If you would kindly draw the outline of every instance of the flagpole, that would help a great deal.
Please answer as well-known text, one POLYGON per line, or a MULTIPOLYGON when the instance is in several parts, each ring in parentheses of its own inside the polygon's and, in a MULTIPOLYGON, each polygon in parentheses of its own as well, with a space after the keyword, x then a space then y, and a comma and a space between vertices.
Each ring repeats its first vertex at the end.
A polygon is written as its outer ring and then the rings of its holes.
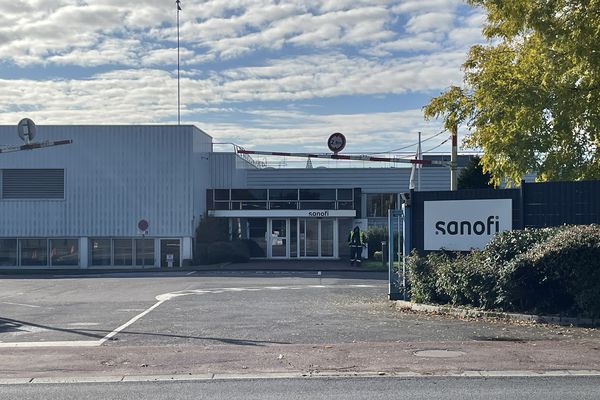
POLYGON ((179 19, 179 12, 181 9, 180 4, 180 0, 176 0, 177 10, 177 106, 178 124, 179 126, 181 121, 180 114, 180 42, 179 19))

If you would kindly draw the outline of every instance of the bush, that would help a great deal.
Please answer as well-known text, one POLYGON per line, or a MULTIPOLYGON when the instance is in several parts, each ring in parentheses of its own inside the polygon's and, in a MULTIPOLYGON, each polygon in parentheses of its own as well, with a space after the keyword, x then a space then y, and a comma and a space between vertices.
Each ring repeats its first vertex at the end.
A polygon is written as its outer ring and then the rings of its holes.
POLYGON ((497 308, 516 311, 600 317, 600 225, 595 225, 581 226, 568 226, 507 232, 498 235, 482 250, 466 254, 439 252, 422 257, 413 252, 407 260, 410 274, 412 300, 419 302, 449 303, 490 309, 497 308))
POLYGON ((424 257, 419 256, 418 252, 414 251, 407 258, 406 262, 409 273, 411 288, 410 296, 413 301, 425 303, 443 303, 446 299, 442 297, 437 287, 437 274, 439 266, 447 262, 447 256, 443 253, 431 253, 424 257))
POLYGON ((387 229, 383 227, 379 227, 375 226, 376 227, 370 227, 365 233, 367 237, 368 249, 368 258, 371 259, 376 251, 382 251, 381 241, 387 241, 388 234, 387 229))
POLYGON ((561 227, 555 234, 514 259, 503 272, 500 278, 501 296, 499 300, 505 308, 544 313, 562 313, 600 317, 600 225, 595 225, 561 227))
MULTIPOLYGON (((382 252, 382 241, 388 242, 389 247, 388 232, 387 227, 383 227, 375 226, 376 227, 371 227, 364 233, 367 235, 368 251, 368 258, 371 259, 374 257, 375 252, 382 252)), ((395 232, 394 239, 394 247, 396 251, 398 238, 398 234, 399 233, 395 232)), ((397 252, 394 252, 396 261, 397 261, 397 252)), ((387 254, 383 256, 387 258, 387 254)))
POLYGON ((224 262, 247 262, 250 256, 250 252, 247 245, 244 241, 237 240, 233 241, 216 242, 207 246, 206 251, 206 257, 202 259, 203 263, 208 264, 214 264, 224 262))

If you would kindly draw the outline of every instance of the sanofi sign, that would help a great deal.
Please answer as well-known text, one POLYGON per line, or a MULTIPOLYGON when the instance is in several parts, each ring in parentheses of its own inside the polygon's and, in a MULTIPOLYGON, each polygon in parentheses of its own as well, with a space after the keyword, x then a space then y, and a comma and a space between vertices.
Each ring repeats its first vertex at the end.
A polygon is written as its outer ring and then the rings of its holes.
POLYGON ((442 249, 463 251, 473 249, 479 249, 485 246, 496 233, 512 229, 512 199, 488 199, 484 200, 424 201, 424 250, 438 250, 442 249))

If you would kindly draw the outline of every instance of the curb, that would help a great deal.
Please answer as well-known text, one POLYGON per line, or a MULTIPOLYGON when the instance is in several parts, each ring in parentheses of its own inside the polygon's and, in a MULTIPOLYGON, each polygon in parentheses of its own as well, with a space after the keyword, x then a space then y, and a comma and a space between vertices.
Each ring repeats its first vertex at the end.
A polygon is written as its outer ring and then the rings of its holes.
POLYGON ((325 379, 348 378, 402 378, 406 379, 423 378, 427 379, 436 378, 499 378, 522 377, 600 377, 600 370, 480 370, 466 371, 455 373, 429 373, 391 371, 381 372, 346 372, 324 371, 317 373, 303 372, 274 372, 241 374, 231 373, 216 373, 180 375, 128 375, 106 376, 84 376, 17 378, 0 379, 0 385, 59 384, 106 383, 161 382, 217 381, 236 380, 283 379, 325 379))
POLYGON ((460 317, 485 318, 497 319, 509 321, 517 321, 566 326, 593 327, 600 327, 600 320, 588 318, 579 318, 556 316, 550 316, 503 312, 489 311, 441 305, 432 305, 417 303, 401 300, 394 300, 394 306, 399 310, 408 310, 460 317))

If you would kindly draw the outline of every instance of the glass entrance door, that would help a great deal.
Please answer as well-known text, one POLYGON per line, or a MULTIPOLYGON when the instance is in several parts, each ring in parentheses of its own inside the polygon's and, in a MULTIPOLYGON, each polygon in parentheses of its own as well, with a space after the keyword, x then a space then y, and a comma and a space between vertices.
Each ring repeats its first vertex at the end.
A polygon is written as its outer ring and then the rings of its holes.
POLYGON ((289 226, 288 228, 289 220, 287 219, 271 219, 269 222, 269 233, 270 231, 269 240, 270 244, 269 249, 270 251, 269 258, 289 258, 289 226))
POLYGON ((336 243, 336 233, 337 221, 332 219, 299 219, 291 221, 298 224, 298 258, 331 258, 336 257, 337 250, 336 243))

